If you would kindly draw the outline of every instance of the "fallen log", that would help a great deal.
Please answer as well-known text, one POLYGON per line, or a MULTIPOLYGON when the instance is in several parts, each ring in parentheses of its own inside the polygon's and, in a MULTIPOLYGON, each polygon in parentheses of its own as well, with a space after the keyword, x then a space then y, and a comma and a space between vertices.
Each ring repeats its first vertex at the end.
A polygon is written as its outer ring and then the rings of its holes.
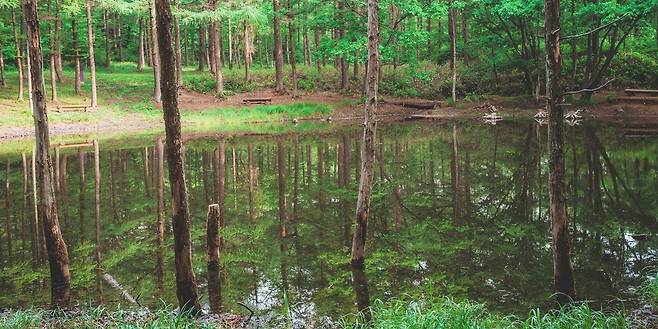
POLYGON ((247 104, 270 104, 272 100, 270 99, 272 98, 247 98, 242 100, 242 103, 247 104))
POLYGON ((118 283, 114 277, 107 273, 103 273, 103 279, 112 287, 120 292, 123 298, 127 301, 131 303, 139 305, 139 304, 136 299, 132 297, 128 291, 118 283))

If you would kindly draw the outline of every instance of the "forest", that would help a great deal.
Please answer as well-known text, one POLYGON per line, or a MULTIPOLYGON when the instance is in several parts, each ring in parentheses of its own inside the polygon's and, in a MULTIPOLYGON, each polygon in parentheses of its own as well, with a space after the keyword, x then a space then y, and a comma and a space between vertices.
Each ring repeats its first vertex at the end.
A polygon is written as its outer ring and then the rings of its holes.
POLYGON ((0 0, 0 328, 658 328, 658 26, 658 0, 361 0, 207 0, 44 0, 0 0))

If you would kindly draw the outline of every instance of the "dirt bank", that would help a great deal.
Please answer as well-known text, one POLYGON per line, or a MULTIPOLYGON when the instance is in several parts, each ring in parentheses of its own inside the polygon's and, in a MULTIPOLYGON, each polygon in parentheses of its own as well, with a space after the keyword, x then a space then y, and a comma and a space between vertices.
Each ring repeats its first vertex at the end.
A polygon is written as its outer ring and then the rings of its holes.
MULTIPOLYGON (((377 112, 379 119, 384 121, 403 120, 411 117, 431 119, 480 118, 487 112, 495 111, 504 118, 529 118, 542 108, 544 104, 513 101, 494 98, 487 102, 479 103, 460 103, 457 107, 447 106, 444 102, 436 101, 434 108, 426 108, 434 101, 418 99, 404 99, 384 96, 379 98, 381 103, 377 112)), ((273 105, 281 105, 297 103, 319 103, 328 104, 334 108, 334 112, 326 117, 309 118, 315 120, 355 121, 361 119, 363 110, 360 97, 343 95, 331 92, 322 92, 302 95, 293 99, 289 94, 279 95, 269 90, 264 90, 233 95, 221 100, 212 96, 181 90, 179 104, 182 112, 189 111, 199 111, 210 108, 227 107, 237 108, 255 106, 242 104, 244 98, 270 98, 273 105)), ((570 107, 566 110, 580 109, 584 119, 593 119, 644 131, 658 131, 658 105, 608 103, 604 102, 598 104, 570 107)), ((91 122, 69 123, 50 123, 51 136, 73 135, 97 133, 111 133, 163 129, 162 119, 155 119, 133 113, 120 116, 117 120, 91 120, 91 122)), ((35 134, 32 127, 1 127, 0 132, 0 141, 29 138, 35 134)), ((100 111, 109 110, 101 107, 100 111)))

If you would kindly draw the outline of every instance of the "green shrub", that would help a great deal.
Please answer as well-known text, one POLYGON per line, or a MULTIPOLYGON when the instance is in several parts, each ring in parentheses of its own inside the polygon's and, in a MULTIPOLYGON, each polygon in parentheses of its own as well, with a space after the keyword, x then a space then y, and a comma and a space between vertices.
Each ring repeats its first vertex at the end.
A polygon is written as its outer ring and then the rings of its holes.
POLYGON ((658 88, 658 61, 655 57, 651 57, 640 53, 628 51, 619 53, 614 58, 610 68, 609 76, 615 79, 615 84, 620 86, 627 87, 654 88, 658 88))

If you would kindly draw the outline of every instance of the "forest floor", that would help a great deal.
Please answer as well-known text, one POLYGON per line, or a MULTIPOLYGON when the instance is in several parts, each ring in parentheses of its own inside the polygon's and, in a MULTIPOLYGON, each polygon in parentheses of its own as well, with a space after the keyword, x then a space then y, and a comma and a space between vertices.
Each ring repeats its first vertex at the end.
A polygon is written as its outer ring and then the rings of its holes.
MULTIPOLYGON (((266 86, 267 77, 254 84, 258 86, 255 91, 239 93, 220 99, 211 94, 205 94, 181 89, 179 100, 184 130, 191 131, 206 130, 211 131, 226 130, 247 132, 251 130, 262 132, 264 128, 252 125, 258 123, 269 123, 290 124, 300 121, 331 121, 337 124, 361 121, 363 113, 363 96, 325 91, 299 91, 299 97, 292 98, 290 94, 277 95, 266 86), (244 105, 243 100, 249 98, 271 98, 271 105, 244 105)), ((125 134, 141 131, 160 132, 164 126, 160 107, 150 99, 152 88, 152 74, 148 72, 137 72, 131 67, 120 64, 105 72, 100 70, 98 79, 99 109, 93 112, 56 112, 56 104, 48 103, 51 136, 125 134)), ((377 114, 379 121, 405 120, 410 118, 439 120, 462 119, 481 119, 484 114, 493 110, 506 119, 531 118, 543 106, 543 102, 525 97, 509 97, 487 96, 486 101, 474 102, 459 101, 454 107, 445 102, 413 98, 403 98, 381 95, 377 114), (437 105, 428 109, 427 105, 437 105)), ((583 110, 581 116, 620 125, 635 127, 643 131, 658 131, 658 104, 632 104, 608 102, 612 93, 608 92, 606 96, 595 96, 591 104, 572 107, 583 110)), ((0 89, 0 140, 21 140, 33 136, 33 123, 26 96, 24 101, 15 101, 16 89, 13 77, 17 72, 8 71, 9 88, 0 89)), ((59 86, 58 105, 70 105, 89 104, 89 99, 72 93, 72 72, 64 71, 68 82, 59 86)), ((185 71, 186 82, 192 81, 202 75, 194 71, 185 71)), ((84 84, 82 94, 89 94, 89 84, 84 84)), ((237 72, 227 72, 227 76, 241 74, 237 72)), ((50 91, 46 80, 46 92, 50 91)))

